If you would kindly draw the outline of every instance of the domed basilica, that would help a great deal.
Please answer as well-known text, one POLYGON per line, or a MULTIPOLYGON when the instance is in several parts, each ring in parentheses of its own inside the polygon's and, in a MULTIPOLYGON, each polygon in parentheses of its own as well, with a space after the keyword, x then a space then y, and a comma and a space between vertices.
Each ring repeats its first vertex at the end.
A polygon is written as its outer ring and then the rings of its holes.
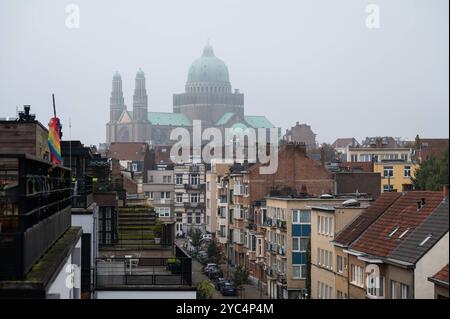
POLYGON ((176 127, 184 127, 191 131, 193 120, 201 120, 202 128, 210 127, 225 128, 273 128, 273 124, 264 116, 254 116, 244 115, 244 95, 236 89, 233 92, 229 77, 228 69, 225 63, 215 56, 212 46, 208 44, 204 49, 202 55, 191 64, 189 71, 184 93, 173 94, 173 112, 149 112, 144 73, 140 68, 136 75, 132 111, 127 110, 123 96, 121 75, 116 72, 113 77, 110 101, 110 121, 106 124, 107 134, 107 143, 116 142, 146 142, 150 145, 167 145, 176 142, 170 140, 170 132, 176 127))

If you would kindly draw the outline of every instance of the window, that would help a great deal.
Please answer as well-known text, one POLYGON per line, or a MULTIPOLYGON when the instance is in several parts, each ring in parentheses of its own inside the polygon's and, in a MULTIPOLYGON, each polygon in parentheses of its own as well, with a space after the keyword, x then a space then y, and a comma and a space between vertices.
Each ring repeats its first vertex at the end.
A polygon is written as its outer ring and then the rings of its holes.
POLYGON ((411 166, 404 166, 404 177, 409 178, 411 177, 411 166))
POLYGON ((155 210, 159 217, 170 217, 170 207, 159 207, 155 208, 155 210))
POLYGON ((198 174, 191 174, 190 177, 190 184, 195 185, 201 184, 200 183, 200 178, 198 174))
POLYGON ((177 174, 176 177, 176 184, 179 185, 183 184, 183 175, 181 174, 177 174))
POLYGON ((328 217, 324 217, 325 221, 325 232, 324 234, 328 235, 329 233, 329 219, 328 217))
POLYGON ((351 283, 358 286, 363 287, 364 287, 364 270, 362 267, 352 264, 351 267, 351 283))
POLYGON ((311 221, 311 214, 310 210, 301 210, 300 213, 300 223, 310 223, 311 221))
POLYGON ((368 275, 367 282, 367 294, 374 297, 384 297, 384 278, 382 277, 377 276, 373 275, 368 275))
POLYGON ((138 171, 138 167, 137 163, 133 163, 132 166, 132 170, 133 172, 137 172, 138 171))
POLYGON ((409 297, 409 286, 404 284, 400 284, 401 295, 401 299, 408 299, 409 297))
POLYGON ((192 213, 188 213, 187 219, 187 223, 190 224, 192 224, 192 213))
POLYGON ((387 178, 388 177, 393 177, 394 173, 394 169, 393 166, 384 166, 383 171, 383 177, 387 178))
POLYGON ((301 264, 299 265, 292 265, 292 277, 293 279, 297 279, 306 278, 307 276, 307 268, 305 264, 301 264))
POLYGON ((210 183, 209 180, 206 184, 206 191, 210 191, 210 183))
POLYGON ((343 271, 343 257, 339 255, 337 257, 337 271, 340 273, 344 272, 343 271))
POLYGON ((220 237, 226 237, 226 226, 224 225, 220 225, 220 234, 219 232, 220 237))
POLYGON ((198 212, 195 217, 195 223, 197 224, 201 224, 201 216, 198 212))
POLYGON ((172 183, 171 177, 173 177, 169 175, 167 176, 163 176, 163 183, 170 183, 168 184, 172 183))
POLYGON ((395 299, 399 298, 397 297, 398 293, 397 288, 397 283, 395 281, 391 280, 391 299, 395 299))
POLYGON ((357 154, 352 154, 351 157, 351 162, 358 162, 358 158, 357 154))
POLYGON ((190 202, 193 203, 198 203, 200 200, 200 194, 198 193, 191 193, 190 196, 190 202))
POLYGON ((399 227, 398 226, 395 228, 394 229, 388 236, 391 237, 398 231, 399 227))
POLYGON ((176 193, 176 202, 178 203, 182 203, 183 199, 183 194, 181 193, 176 193))
POLYGON ((321 228, 321 216, 318 215, 317 218, 317 233, 321 234, 320 233, 321 228))
POLYGON ((206 202, 206 206, 207 208, 211 208, 211 200, 208 198, 206 202))
POLYGON ((160 192, 160 198, 163 199, 170 199, 170 192, 160 192))
MULTIPOLYGON (((299 252, 305 252, 307 249, 307 247, 309 239, 308 237, 292 237, 292 251, 299 252)), ((283 239, 282 244, 284 241, 284 236, 283 239)))
POLYGON ((145 196, 149 199, 153 199, 153 192, 150 192, 146 191, 145 194, 145 196))
POLYGON ((385 184, 387 185, 383 185, 383 190, 384 192, 388 192, 393 191, 393 185, 391 185, 385 184))
POLYGON ((300 223, 301 224, 309 224, 311 221, 311 211, 309 210, 292 210, 292 223, 296 224, 300 223))

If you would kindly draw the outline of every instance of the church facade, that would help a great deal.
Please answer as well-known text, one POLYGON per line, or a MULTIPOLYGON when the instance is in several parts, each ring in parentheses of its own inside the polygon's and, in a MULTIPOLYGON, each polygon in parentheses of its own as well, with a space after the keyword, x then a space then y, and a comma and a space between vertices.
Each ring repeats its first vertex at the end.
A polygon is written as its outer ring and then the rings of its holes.
POLYGON ((273 128, 273 124, 264 116, 250 116, 244 114, 244 94, 235 89, 233 92, 229 77, 228 69, 224 62, 215 56, 213 49, 210 45, 206 45, 201 56, 192 63, 190 67, 184 93, 173 94, 173 112, 149 112, 148 99, 145 82, 145 73, 140 69, 136 75, 132 110, 128 110, 124 98, 122 88, 122 80, 120 74, 116 72, 113 77, 110 101, 110 119, 106 126, 106 135, 107 143, 118 142, 145 142, 151 145, 169 145, 173 143, 170 139, 170 132, 177 127, 183 127, 191 131, 193 120, 201 120, 203 130, 205 127, 234 128, 244 129, 250 127, 255 129, 262 128, 273 128))

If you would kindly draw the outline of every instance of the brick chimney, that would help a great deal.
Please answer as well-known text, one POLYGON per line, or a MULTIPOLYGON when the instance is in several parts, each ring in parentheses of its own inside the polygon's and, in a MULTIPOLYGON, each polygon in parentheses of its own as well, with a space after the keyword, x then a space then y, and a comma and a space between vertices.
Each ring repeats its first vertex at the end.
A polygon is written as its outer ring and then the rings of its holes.
POLYGON ((444 185, 443 188, 443 197, 444 199, 448 197, 449 193, 449 185, 444 185))

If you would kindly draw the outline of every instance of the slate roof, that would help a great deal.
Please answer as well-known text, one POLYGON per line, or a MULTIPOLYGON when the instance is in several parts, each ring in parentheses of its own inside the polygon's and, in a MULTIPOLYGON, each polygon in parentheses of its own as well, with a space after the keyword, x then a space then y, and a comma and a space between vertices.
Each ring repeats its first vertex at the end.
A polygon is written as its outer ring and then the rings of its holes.
POLYGON ((355 138, 339 138, 335 140, 335 142, 331 145, 335 148, 344 148, 349 145, 351 147, 355 147, 359 146, 359 144, 355 138))
POLYGON ((348 246, 354 241, 373 223, 401 196, 401 193, 393 192, 385 192, 380 195, 381 196, 365 210, 351 223, 339 232, 336 236, 334 242, 342 246, 348 246))
MULTIPOLYGON (((449 231, 449 211, 448 200, 443 200, 437 207, 422 223, 413 230, 410 230, 408 234, 404 236, 404 239, 398 247, 389 255, 389 259, 400 260, 415 264, 418 260, 444 236, 449 231), (430 235, 432 236, 423 245, 419 245, 430 235)), ((398 232, 394 237, 398 237, 402 232, 398 232)))
MULTIPOLYGON (((394 203, 387 208, 384 213, 366 229, 358 239, 351 244, 350 248, 354 250, 378 257, 388 257, 393 253, 413 232, 418 231, 417 236, 424 231, 428 231, 429 224, 424 230, 416 229, 429 217, 442 201, 442 192, 422 191, 412 191, 405 193, 400 193, 400 197, 397 198, 394 203), (418 210, 417 203, 423 199, 425 200, 425 205, 418 210), (406 231, 409 230, 404 237, 399 236, 406 231)), ((403 250, 399 250, 399 255, 403 254, 403 250)), ((429 223, 436 223, 432 219, 429 223)), ((448 230, 448 218, 446 226, 448 230)), ((448 205, 447 207, 447 215, 448 213, 448 205)))
POLYGON ((429 280, 437 284, 448 288, 449 286, 449 264, 445 265, 440 271, 433 276, 434 277, 429 278, 429 280))

